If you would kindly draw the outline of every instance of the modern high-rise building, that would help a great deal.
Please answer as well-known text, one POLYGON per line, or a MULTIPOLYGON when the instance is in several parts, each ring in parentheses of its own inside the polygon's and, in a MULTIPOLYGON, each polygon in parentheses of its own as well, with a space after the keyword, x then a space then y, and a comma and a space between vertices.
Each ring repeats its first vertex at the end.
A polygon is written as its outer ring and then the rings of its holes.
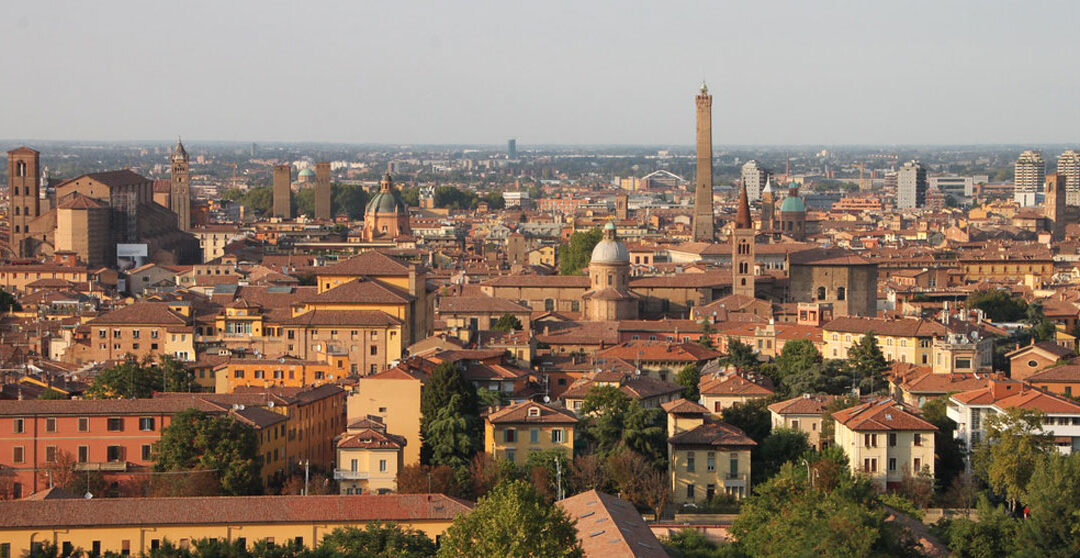
POLYGON ((1064 176, 1065 186, 1066 204, 1072 206, 1080 206, 1080 152, 1071 149, 1064 152, 1058 157, 1057 164, 1057 174, 1064 176))
POLYGON ((1036 150, 1026 150, 1019 157, 1014 166, 1014 199, 1023 207, 1029 207, 1037 205, 1045 183, 1045 163, 1041 153, 1036 150))
POLYGON ((191 227, 190 209, 191 205, 190 190, 190 169, 189 156, 179 138, 171 157, 170 184, 170 191, 169 200, 170 208, 177 216, 177 223, 180 231, 189 231, 191 227))
POLYGON ((712 148, 711 111, 712 97, 708 92, 707 86, 704 82, 696 99, 696 149, 697 167, 695 183, 695 195, 692 231, 693 240, 699 242, 713 242, 715 238, 715 228, 713 204, 712 148))
POLYGON ((897 171, 896 180, 896 208, 901 209, 910 209, 924 207, 927 188, 926 170, 918 161, 913 160, 906 163, 897 171))
POLYGON ((757 201, 761 198, 761 193, 771 174, 768 170, 760 166, 758 162, 754 160, 750 160, 742 166, 741 170, 742 184, 746 187, 748 198, 751 203, 757 201))
POLYGON ((286 219, 292 219, 291 206, 291 165, 288 164, 274 165, 273 176, 273 216, 280 217, 286 219))
POLYGON ((508 159, 512 160, 517 159, 516 139, 508 139, 507 146, 507 151, 508 159))
POLYGON ((330 174, 331 166, 329 162, 316 162, 316 178, 314 204, 315 218, 321 220, 329 220, 332 218, 331 205, 331 193, 330 174))

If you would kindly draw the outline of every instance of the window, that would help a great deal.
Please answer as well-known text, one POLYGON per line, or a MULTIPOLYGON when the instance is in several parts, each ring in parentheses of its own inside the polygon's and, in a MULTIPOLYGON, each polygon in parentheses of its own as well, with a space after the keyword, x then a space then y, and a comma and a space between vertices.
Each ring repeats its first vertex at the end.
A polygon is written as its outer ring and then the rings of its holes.
POLYGON ((100 339, 104 339, 107 337, 107 333, 105 329, 99 329, 98 331, 98 335, 100 339))
POLYGON ((739 474, 739 461, 737 453, 731 453, 729 456, 729 478, 736 478, 739 474))
POLYGON ((57 450, 56 446, 47 446, 45 453, 45 462, 52 463, 56 461, 57 450))
POLYGON ((824 300, 826 297, 826 289, 824 286, 820 286, 817 290, 817 299, 820 300, 824 300))
POLYGON ((564 434, 564 430, 560 429, 555 429, 551 431, 551 439, 552 443, 562 443, 565 441, 564 434))
POLYGON ((107 430, 111 432, 119 432, 124 430, 124 426, 122 418, 111 417, 107 419, 107 430))
POLYGON ((505 453, 506 460, 512 463, 516 463, 516 453, 514 449, 507 449, 505 453))
POLYGON ((691 451, 692 452, 687 452, 686 461, 686 470, 689 472, 695 472, 695 453, 691 451))
POLYGON ((716 471, 716 461, 714 452, 707 452, 707 471, 712 472, 716 471))
POLYGON ((143 417, 139 419, 139 425, 140 431, 151 431, 155 430, 155 419, 152 417, 143 417))
POLYGON ((158 330, 152 330, 151 329, 150 334, 151 339, 158 339, 159 335, 159 334, 158 330))
POLYGON ((141 445, 141 459, 144 461, 150 461, 151 459, 152 446, 148 444, 141 445))
POLYGON ((846 291, 845 287, 838 287, 836 291, 836 297, 838 301, 844 301, 846 296, 846 291))
POLYGON ((896 458, 889 458, 888 463, 888 470, 891 471, 896 471, 896 458))
POLYGON ((382 472, 386 472, 388 468, 388 463, 386 459, 381 459, 379 462, 379 471, 382 472))
POLYGON ((378 352, 378 346, 376 345, 371 345, 370 348, 370 355, 373 356, 377 356, 378 352))
POLYGON ((877 472, 877 458, 865 458, 864 461, 864 466, 863 468, 864 472, 877 472))
POLYGON ((13 422, 13 427, 14 433, 19 434, 24 433, 25 430, 24 419, 20 418, 16 418, 13 422))
POLYGON ((800 423, 798 419, 793 419, 791 422, 791 427, 794 431, 799 429, 799 425, 800 423))
POLYGON ((914 458, 913 465, 913 471, 916 473, 920 472, 922 468, 921 465, 921 459, 919 458, 914 458))
POLYGON ((915 446, 921 446, 922 444, 922 438, 921 433, 914 433, 914 442, 913 442, 915 446))
POLYGON ((504 431, 504 443, 516 443, 516 429, 509 428, 504 431))
POLYGON ((971 369, 971 358, 957 358, 955 367, 958 369, 971 369))
POLYGON ((78 463, 85 463, 89 461, 89 456, 88 454, 89 450, 88 446, 78 446, 78 463))
POLYGON ((110 462, 117 462, 123 460, 123 446, 107 446, 107 460, 110 462))
POLYGON ((13 462, 21 464, 25 462, 25 451, 23 446, 14 446, 13 451, 13 462))
POLYGON ((539 429, 534 428, 530 430, 530 443, 535 444, 539 443, 539 429))
POLYGON ((897 444, 897 434, 895 433, 889 433, 888 436, 889 446, 894 448, 897 444))
POLYGON ((692 500, 694 499, 695 495, 695 488, 694 484, 689 484, 687 485, 686 494, 686 498, 692 500))
POLYGON ((875 434, 864 434, 864 447, 870 448, 871 447, 877 447, 877 440, 875 434))
POLYGON ((45 425, 45 432, 56 432, 56 418, 46 418, 45 425))

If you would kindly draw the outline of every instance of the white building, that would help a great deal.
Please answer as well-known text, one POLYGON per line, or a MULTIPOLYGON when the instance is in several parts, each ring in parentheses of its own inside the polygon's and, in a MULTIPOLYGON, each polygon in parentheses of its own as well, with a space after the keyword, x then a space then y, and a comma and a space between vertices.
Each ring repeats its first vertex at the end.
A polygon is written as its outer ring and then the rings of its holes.
POLYGON ((958 424, 954 436, 971 449, 986 438, 985 421, 987 417, 1003 413, 1010 408, 1021 408, 1044 412, 1045 416, 1043 431, 1052 435, 1059 450, 1067 454, 1080 450, 1080 405, 1068 399, 1039 390, 1026 383, 1010 380, 998 380, 990 379, 988 387, 955 394, 949 397, 947 416, 958 424))
POLYGON ((897 200, 896 205, 898 209, 909 209, 920 208, 924 206, 927 187, 926 169, 915 159, 904 164, 897 172, 896 178, 897 200))
POLYGON ((759 200, 763 189, 771 173, 767 170, 759 165, 755 160, 750 160, 742 166, 741 171, 742 184, 746 187, 748 199, 749 202, 754 202, 759 200))
POLYGON ((1020 155, 1014 166, 1014 200, 1023 207, 1030 207, 1039 204, 1039 194, 1042 194, 1045 180, 1045 164, 1041 152, 1034 150, 1027 150, 1020 155))
POLYGON ((1071 149, 1064 152, 1058 157, 1057 164, 1057 173, 1065 176, 1066 201, 1066 205, 1076 206, 1080 206, 1080 152, 1071 149))

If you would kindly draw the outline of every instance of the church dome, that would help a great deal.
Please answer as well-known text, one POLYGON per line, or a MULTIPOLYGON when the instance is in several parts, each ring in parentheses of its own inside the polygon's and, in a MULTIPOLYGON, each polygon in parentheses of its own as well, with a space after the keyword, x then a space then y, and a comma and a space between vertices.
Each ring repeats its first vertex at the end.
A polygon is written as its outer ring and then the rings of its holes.
POLYGON ((787 196, 784 200, 781 206, 780 212, 805 212, 805 205, 803 199, 797 196, 787 196))
POLYGON ((384 214, 391 214, 404 215, 408 214, 408 209, 406 204, 398 197, 397 192, 393 185, 391 177, 388 173, 382 181, 380 191, 374 195, 368 203, 365 209, 365 215, 384 214))
POLYGON ((305 168, 298 173, 298 177, 305 178, 315 178, 315 172, 309 168, 305 168))
POLYGON ((615 224, 609 222, 604 228, 604 238, 594 247, 591 257, 591 263, 604 263, 609 264, 630 263, 630 258, 629 252, 626 246, 615 238, 615 224))

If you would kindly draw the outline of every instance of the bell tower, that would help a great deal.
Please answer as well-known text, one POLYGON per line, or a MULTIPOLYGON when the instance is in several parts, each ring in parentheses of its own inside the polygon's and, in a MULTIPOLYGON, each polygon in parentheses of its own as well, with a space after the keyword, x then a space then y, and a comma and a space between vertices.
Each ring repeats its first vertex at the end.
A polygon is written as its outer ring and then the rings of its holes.
POLYGON ((8 152, 8 167, 10 210, 9 215, 9 248, 15 257, 32 257, 35 252, 30 244, 29 224, 40 215, 40 202, 39 198, 40 186, 40 154, 36 150, 23 146, 8 152))
POLYGON ((700 91, 696 98, 696 153, 697 163, 695 183, 695 195, 693 221, 693 240, 697 242, 713 242, 715 238, 715 229, 713 203, 712 144, 712 119, 711 115, 712 97, 708 91, 707 86, 703 83, 700 91))
POLYGON ((170 180, 170 194, 169 198, 170 208, 177 216, 178 228, 182 231, 189 231, 191 227, 190 206, 190 167, 189 156, 179 138, 171 157, 170 180))
POLYGON ((750 213, 746 188, 744 184, 741 188, 737 211, 732 232, 732 274, 733 294, 755 297, 755 238, 756 234, 750 213))

